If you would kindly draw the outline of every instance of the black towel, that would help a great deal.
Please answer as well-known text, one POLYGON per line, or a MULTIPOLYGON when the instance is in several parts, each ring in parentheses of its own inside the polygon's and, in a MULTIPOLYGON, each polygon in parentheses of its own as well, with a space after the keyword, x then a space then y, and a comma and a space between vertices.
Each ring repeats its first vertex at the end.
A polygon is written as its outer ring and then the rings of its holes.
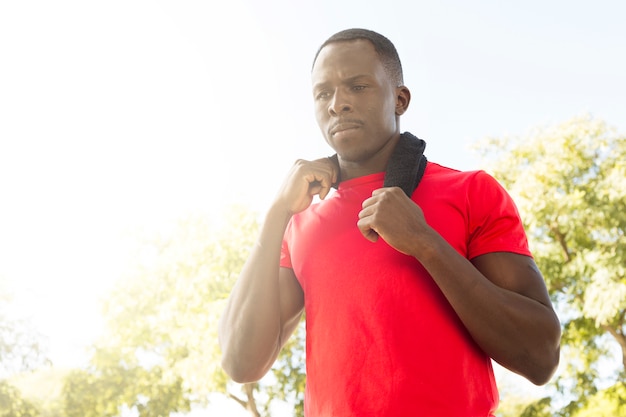
MULTIPOLYGON (((386 173, 384 183, 384 187, 400 187, 410 198, 423 176, 428 161, 424 155, 426 144, 424 140, 420 139, 408 132, 404 132, 401 136, 391 156, 386 169, 386 173)), ((338 163, 337 159, 337 155, 332 155, 331 159, 338 163)))

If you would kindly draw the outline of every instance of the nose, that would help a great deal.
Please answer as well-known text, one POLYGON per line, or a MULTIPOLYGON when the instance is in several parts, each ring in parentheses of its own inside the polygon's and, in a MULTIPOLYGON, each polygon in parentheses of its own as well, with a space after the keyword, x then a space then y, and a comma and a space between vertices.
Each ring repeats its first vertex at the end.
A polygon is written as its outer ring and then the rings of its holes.
POLYGON ((332 99, 329 103, 328 111, 331 116, 336 116, 340 114, 345 113, 352 111, 352 106, 346 95, 344 94, 338 89, 335 93, 332 99))

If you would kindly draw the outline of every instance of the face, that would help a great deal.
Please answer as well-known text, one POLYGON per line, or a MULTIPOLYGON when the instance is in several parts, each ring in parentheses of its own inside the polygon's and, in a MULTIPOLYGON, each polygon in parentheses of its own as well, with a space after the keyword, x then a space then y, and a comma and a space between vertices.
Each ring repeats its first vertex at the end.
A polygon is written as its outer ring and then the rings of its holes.
POLYGON ((312 71, 313 94, 317 122, 327 142, 337 153, 342 160, 357 163, 366 162, 375 157, 393 144, 399 135, 399 116, 407 109, 410 96, 406 87, 397 87, 387 74, 372 44, 365 40, 332 43, 324 47, 319 54, 312 71))

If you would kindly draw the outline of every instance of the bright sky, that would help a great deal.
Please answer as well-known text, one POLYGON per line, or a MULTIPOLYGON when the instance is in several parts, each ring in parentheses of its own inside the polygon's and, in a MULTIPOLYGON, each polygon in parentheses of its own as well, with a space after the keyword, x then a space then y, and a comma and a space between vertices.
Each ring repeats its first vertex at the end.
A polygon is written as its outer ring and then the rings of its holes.
POLYGON ((588 111, 626 133, 626 3, 619 1, 530 1, 511 3, 496 1, 335 1, 239 0, 219 1, 111 0, 106 2, 9 0, 0 3, 0 275, 17 285, 21 305, 50 338, 54 361, 69 365, 97 332, 98 298, 119 277, 126 249, 120 237, 127 228, 156 228, 171 219, 193 211, 217 212, 226 204, 239 201, 263 211, 294 159, 322 157, 330 154, 314 122, 309 77, 312 58, 320 43, 334 32, 349 27, 366 27, 383 33, 395 43, 404 65, 405 82, 412 92, 412 102, 401 127, 427 140, 428 159, 461 169, 479 169, 479 162, 465 147, 484 136, 523 134, 536 125, 559 122, 588 111))

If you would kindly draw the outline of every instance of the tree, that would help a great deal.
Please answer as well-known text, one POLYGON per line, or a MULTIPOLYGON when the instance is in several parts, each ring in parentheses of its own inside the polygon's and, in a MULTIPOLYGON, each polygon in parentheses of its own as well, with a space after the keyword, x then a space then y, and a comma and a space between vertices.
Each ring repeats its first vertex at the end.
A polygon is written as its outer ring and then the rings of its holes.
POLYGON ((43 352, 41 336, 34 330, 28 321, 11 313, 12 296, 4 280, 0 279, 0 417, 34 417, 40 415, 37 407, 23 396, 19 389, 9 382, 8 378, 20 372, 33 369, 47 362, 43 352))
MULTIPOLYGON (((303 346, 295 345, 296 353, 284 351, 277 365, 275 383, 283 389, 272 389, 269 381, 241 386, 230 381, 221 368, 221 354, 217 341, 217 323, 233 284, 241 269, 256 238, 258 225, 254 214, 240 208, 233 208, 229 213, 224 227, 218 227, 205 216, 191 216, 177 222, 159 235, 146 237, 137 247, 134 265, 105 302, 104 311, 107 330, 96 347, 90 368, 76 373, 68 381, 65 394, 68 416, 115 416, 122 407, 135 408, 142 417, 166 415, 170 412, 188 410, 192 404, 205 405, 210 393, 221 392, 240 404, 254 416, 269 412, 269 404, 275 399, 287 398, 297 401, 297 394, 284 395, 284 388, 302 388, 299 382, 303 377, 303 364, 290 361, 303 351, 303 346), (86 411, 95 407, 101 411, 91 414, 86 411), (168 393, 169 402, 163 402, 164 393, 168 393)), ((301 339, 294 338, 292 344, 301 339)))
POLYGON ((22 373, 10 379, 11 384, 21 392, 22 397, 26 399, 38 409, 39 412, 38 417, 66 417, 62 402, 62 391, 66 377, 70 371, 63 369, 52 367, 43 367, 32 371, 22 373))
POLYGON ((626 382, 620 382, 605 390, 599 392, 590 398, 586 404, 576 413, 576 417, 613 417, 626 415, 626 382))
POLYGON ((3 279, 0 279, 0 378, 8 376, 37 367, 47 362, 43 353, 42 338, 34 329, 28 320, 15 314, 11 311, 12 299, 12 295, 3 279))
POLYGON ((183 395, 182 380, 178 377, 168 377, 161 366, 141 366, 131 359, 127 363, 128 356, 120 355, 120 351, 116 350, 107 351, 103 349, 96 352, 93 360, 94 366, 87 370, 75 370, 65 380, 63 392, 65 416, 70 417, 112 417, 120 415, 121 411, 125 409, 133 410, 141 417, 163 417, 168 415, 172 412, 189 410, 189 402, 183 395))
POLYGON ((0 381, 0 417, 39 417, 39 411, 34 405, 23 397, 18 389, 4 381, 0 381))
MULTIPOLYGON (((266 387, 265 389, 270 398, 276 398, 287 402, 293 405, 293 417, 304 417, 304 395, 306 379, 305 368, 305 343, 306 335, 305 331, 304 320, 299 324, 294 333, 281 352, 277 361, 272 370, 273 375, 277 383, 266 387)), ((269 401, 264 409, 269 416, 269 401)))
POLYGON ((570 402, 555 415, 573 416, 599 388, 600 365, 615 344, 621 352, 621 366, 609 375, 615 382, 623 379, 626 360, 626 138, 618 134, 604 122, 588 116, 574 118, 560 125, 536 129, 525 137, 491 138, 479 145, 491 171, 516 200, 526 228, 535 258, 545 277, 548 288, 563 323, 562 356, 563 371, 555 380, 556 386, 570 402))

